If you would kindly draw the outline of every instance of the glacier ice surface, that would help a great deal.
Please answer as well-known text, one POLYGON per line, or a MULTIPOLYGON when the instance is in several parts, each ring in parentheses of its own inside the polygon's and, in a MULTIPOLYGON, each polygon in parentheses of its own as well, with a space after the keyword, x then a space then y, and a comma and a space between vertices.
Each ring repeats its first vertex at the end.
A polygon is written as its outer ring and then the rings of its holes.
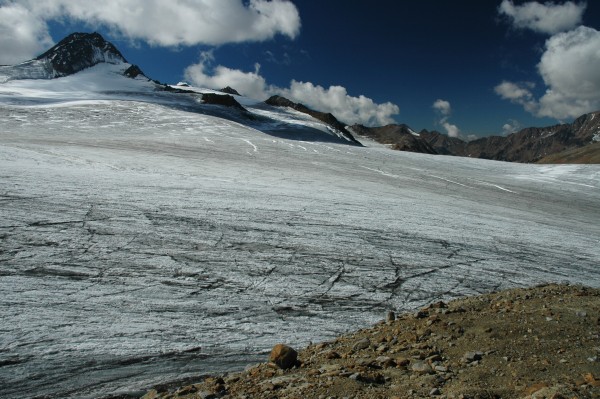
MULTIPOLYGON (((105 98, 99 101, 72 95, 67 103, 47 99, 28 107, 0 99, 0 396, 7 399, 35 396, 88 398, 123 392, 137 392, 159 382, 240 368, 259 359, 277 342, 301 346, 382 320, 387 310, 411 310, 430 302, 511 287, 558 281, 600 286, 597 268, 600 257, 600 168, 596 166, 542 166, 398 152, 376 146, 356 147, 341 144, 282 139, 230 120, 145 101, 105 98)), ((5 86, 4 99, 17 89, 5 86)), ((294 117, 293 113, 280 111, 281 119, 294 117)))

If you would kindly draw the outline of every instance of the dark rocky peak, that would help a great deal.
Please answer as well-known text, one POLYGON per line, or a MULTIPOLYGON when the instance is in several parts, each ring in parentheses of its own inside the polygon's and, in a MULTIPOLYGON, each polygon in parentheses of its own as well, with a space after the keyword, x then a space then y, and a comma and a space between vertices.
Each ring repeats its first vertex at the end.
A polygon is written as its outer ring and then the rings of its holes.
POLYGON ((100 63, 105 63, 118 64, 127 62, 118 49, 111 43, 107 41, 98 33, 72 33, 47 51, 36 58, 36 60, 47 60, 52 66, 57 77, 70 75, 100 63))
POLYGON ((127 77, 134 79, 138 77, 138 76, 142 76, 145 77, 145 76, 141 69, 136 65, 131 65, 128 69, 123 72, 123 74, 127 77))
POLYGON ((241 96, 239 92, 238 91, 234 89, 229 86, 226 87, 219 90, 219 91, 227 94, 241 96))
POLYGON ((296 107, 302 104, 297 104, 286 98, 278 95, 274 95, 265 101, 266 104, 274 106, 287 107, 295 108, 296 107))
POLYGON ((213 93, 202 93, 202 100, 204 104, 218 105, 235 108, 242 111, 246 111, 244 107, 239 103, 236 100, 232 95, 222 94, 224 95, 213 93))

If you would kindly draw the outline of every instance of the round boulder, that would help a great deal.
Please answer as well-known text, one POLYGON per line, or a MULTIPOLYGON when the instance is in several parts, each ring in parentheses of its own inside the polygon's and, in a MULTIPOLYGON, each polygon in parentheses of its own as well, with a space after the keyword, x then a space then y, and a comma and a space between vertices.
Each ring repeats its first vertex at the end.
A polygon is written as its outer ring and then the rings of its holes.
POLYGON ((282 369, 289 369, 293 367, 297 364, 297 358, 298 354, 296 350, 286 345, 282 344, 278 344, 273 347, 269 357, 269 361, 272 362, 282 369))

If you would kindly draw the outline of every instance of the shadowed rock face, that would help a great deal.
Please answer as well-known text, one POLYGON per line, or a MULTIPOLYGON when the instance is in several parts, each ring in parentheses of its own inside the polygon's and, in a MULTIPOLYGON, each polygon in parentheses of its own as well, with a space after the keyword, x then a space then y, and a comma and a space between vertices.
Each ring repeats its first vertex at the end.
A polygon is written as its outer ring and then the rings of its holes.
POLYGON ((236 95, 240 96, 240 93, 236 90, 228 86, 226 87, 221 89, 220 91, 227 94, 236 95))
POLYGON ((224 106, 236 108, 241 110, 245 110, 242 105, 238 103, 233 96, 229 95, 223 95, 212 93, 202 93, 202 99, 205 104, 221 105, 224 106))
POLYGON ((66 76, 90 67, 102 62, 117 64, 127 62, 121 53, 112 43, 108 42, 98 33, 73 33, 62 40, 57 44, 44 53, 37 57, 36 60, 48 60, 51 64, 58 76, 66 76))
POLYGON ((346 128, 346 125, 337 120, 337 119, 332 113, 325 113, 313 110, 300 103, 295 103, 285 97, 274 95, 265 101, 266 104, 281 107, 288 107, 309 115, 327 124, 344 135, 347 139, 355 144, 360 145, 360 144, 346 128))

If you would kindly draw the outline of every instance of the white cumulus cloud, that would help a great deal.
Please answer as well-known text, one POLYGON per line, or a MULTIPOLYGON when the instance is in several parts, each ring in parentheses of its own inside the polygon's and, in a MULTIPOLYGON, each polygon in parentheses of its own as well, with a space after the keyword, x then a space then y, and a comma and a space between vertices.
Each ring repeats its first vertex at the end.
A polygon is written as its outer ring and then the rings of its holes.
POLYGON ((451 107, 449 102, 445 100, 439 99, 437 99, 433 104, 433 108, 440 112, 443 115, 450 115, 451 111, 451 107))
POLYGON ((504 136, 514 133, 518 131, 522 128, 522 125, 518 121, 513 119, 509 119, 502 127, 502 132, 504 136))
POLYGON ((230 85, 243 95, 260 100, 264 100, 273 95, 281 95, 295 102, 301 103, 313 109, 323 112, 330 112, 340 120, 348 124, 358 123, 369 125, 382 125, 394 123, 393 115, 400 113, 398 106, 389 102, 378 104, 371 99, 362 95, 356 97, 348 94, 346 88, 339 86, 331 86, 327 88, 308 82, 291 81, 289 87, 284 88, 268 84, 264 77, 260 75, 260 65, 256 63, 254 71, 243 71, 226 67, 221 65, 211 68, 211 64, 214 60, 212 53, 202 53, 199 62, 186 68, 184 77, 196 86, 219 89, 230 85))
POLYGON ((504 81, 494 88, 495 93, 504 99, 509 100, 514 103, 522 105, 526 110, 532 113, 537 113, 538 105, 531 90, 535 87, 534 83, 530 82, 517 83, 506 81, 504 81))
POLYGON ((532 84, 521 84, 505 81, 495 87, 495 92, 502 98, 523 106, 525 110, 539 117, 550 117, 558 120, 577 117, 585 113, 600 110, 600 32, 592 28, 581 26, 573 30, 556 34, 546 41, 545 50, 537 67, 546 87, 545 93, 537 100, 534 95, 532 84))
POLYGON ((17 3, 0 6, 0 64, 15 64, 32 58, 36 55, 38 55, 53 44, 52 38, 49 35, 47 26, 44 20, 28 9, 17 3))
MULTIPOLYGON (((252 0, 248 1, 236 0, 108 0, 99 1, 79 0, 0 0, 0 24, 18 33, 15 38, 16 47, 22 42, 27 46, 19 52, 13 50, 14 58, 32 58, 49 37, 47 22, 53 20, 71 20, 85 23, 92 28, 104 26, 111 30, 115 35, 134 40, 141 40, 157 46, 188 46, 198 44, 219 45, 227 43, 235 43, 267 40, 279 34, 294 38, 299 34, 301 23, 299 13, 295 5, 287 0, 252 0), (37 42, 38 46, 26 45, 37 42), (15 14, 15 9, 22 14, 15 14)), ((2 42, 9 41, 3 36, 2 42)))
POLYGON ((315 85, 310 82, 300 82, 292 80, 289 88, 276 90, 284 96, 320 111, 333 113, 337 118, 346 123, 359 123, 370 126, 377 125, 383 125, 394 123, 392 116, 399 113, 399 107, 391 102, 387 102, 382 104, 377 104, 371 99, 362 95, 355 97, 348 94, 346 88, 341 86, 333 85, 326 89, 319 85, 315 85))
POLYGON ((547 87, 546 93, 539 100, 540 105, 538 113, 541 116, 547 116, 559 119, 569 117, 576 117, 582 114, 600 109, 600 32, 592 28, 582 26, 572 31, 558 34, 548 39, 546 43, 546 49, 538 66, 538 70, 547 87))
POLYGON ((581 24, 583 14, 587 6, 585 2, 577 3, 570 1, 560 4, 552 2, 544 4, 534 1, 527 2, 520 5, 515 5, 512 0, 503 0, 498 9, 499 14, 507 17, 515 28, 520 29, 529 29, 539 33, 552 34, 573 29, 581 24))
POLYGON ((210 66, 214 59, 213 52, 202 52, 199 62, 188 67, 184 70, 185 79, 197 86, 215 89, 221 89, 228 86, 234 88, 243 95, 253 98, 262 99, 268 98, 271 89, 267 84, 265 79, 260 74, 260 64, 255 64, 255 71, 246 72, 219 65, 210 71, 210 66))
POLYGON ((449 137, 453 137, 458 138, 461 133, 460 129, 455 125, 448 122, 448 120, 452 112, 450 103, 447 100, 438 99, 433 103, 432 108, 440 115, 440 119, 436 122, 443 127, 449 137))

